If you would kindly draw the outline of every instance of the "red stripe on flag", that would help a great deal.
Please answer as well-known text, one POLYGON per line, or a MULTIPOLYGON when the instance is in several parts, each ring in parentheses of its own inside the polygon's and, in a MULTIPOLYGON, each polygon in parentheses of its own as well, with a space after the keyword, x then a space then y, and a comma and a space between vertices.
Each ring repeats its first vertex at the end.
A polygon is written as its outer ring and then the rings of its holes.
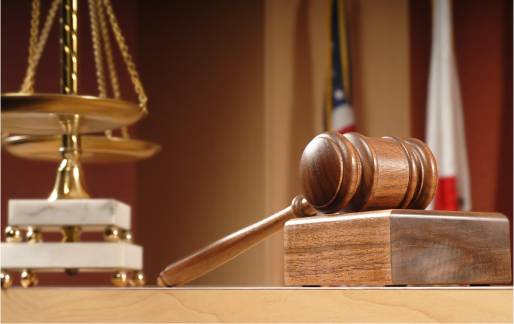
POLYGON ((355 125, 351 125, 343 128, 338 129, 338 132, 342 134, 350 132, 354 132, 356 131, 356 127, 355 125))
POLYGON ((456 177, 445 177, 443 178, 439 178, 437 191, 435 198, 435 209, 440 210, 445 210, 454 211, 458 209, 458 202, 456 181, 456 177))

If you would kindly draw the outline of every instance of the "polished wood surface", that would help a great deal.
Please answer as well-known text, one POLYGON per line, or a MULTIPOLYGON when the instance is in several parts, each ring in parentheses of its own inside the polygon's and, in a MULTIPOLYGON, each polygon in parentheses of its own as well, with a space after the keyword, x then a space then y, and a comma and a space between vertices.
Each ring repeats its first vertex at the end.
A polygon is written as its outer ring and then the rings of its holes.
POLYGON ((284 228, 284 244, 285 248, 284 265, 285 284, 294 286, 309 285, 428 285, 469 284, 507 284, 511 282, 511 255, 509 233, 509 222, 503 214, 494 213, 422 211, 400 209, 352 213, 330 216, 318 216, 288 221, 284 228))
POLYGON ((421 284, 448 283, 507 284, 512 281, 511 259, 512 255, 509 233, 511 226, 505 215, 498 213, 424 211, 416 210, 396 210, 391 213, 390 221, 391 235, 391 263, 394 282, 404 282, 421 284))
POLYGON ((403 140, 395 137, 385 137, 379 138, 367 137, 357 133, 340 134, 335 132, 319 134, 308 144, 302 156, 300 164, 300 174, 303 186, 303 193, 307 200, 319 211, 325 213, 333 213, 341 211, 350 211, 371 210, 385 208, 400 208, 423 209, 428 205, 433 198, 437 183, 437 165, 434 157, 429 148, 421 141, 414 139, 403 140))
POLYGON ((330 132, 316 136, 306 147, 300 160, 300 171, 305 199, 299 196, 294 199, 291 206, 259 222, 244 228, 223 238, 193 254, 170 265, 159 274, 158 285, 175 286, 185 284, 219 267, 280 229, 286 221, 294 217, 312 216, 316 213, 312 208, 324 213, 329 213, 347 210, 364 210, 410 206, 414 208, 425 208, 432 199, 435 192, 437 180, 437 166, 433 155, 425 144, 415 139, 405 140, 389 137, 371 138, 355 133, 351 133, 343 135, 336 132, 330 132))
POLYGON ((51 288, 11 289, 2 291, 2 322, 68 323, 72 322, 105 323, 160 323, 164 322, 199 323, 208 322, 212 323, 315 322, 344 322, 348 323, 379 322, 411 323, 416 322, 458 322, 462 323, 499 322, 512 323, 512 287, 433 288, 429 289, 409 288, 323 288, 286 288, 143 288, 139 289, 121 288, 51 288))
POLYGON ((321 212, 335 212, 340 210, 348 205, 349 201, 353 198, 361 183, 367 177, 362 175, 362 162, 355 147, 344 137, 335 133, 324 133, 315 137, 306 147, 302 155, 300 162, 300 176, 303 190, 303 194, 312 206, 321 212))

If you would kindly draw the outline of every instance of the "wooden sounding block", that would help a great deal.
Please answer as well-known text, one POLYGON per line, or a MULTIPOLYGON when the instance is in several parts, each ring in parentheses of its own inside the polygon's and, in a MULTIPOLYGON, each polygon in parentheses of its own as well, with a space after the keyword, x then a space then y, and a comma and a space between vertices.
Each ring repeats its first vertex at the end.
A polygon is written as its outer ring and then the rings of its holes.
POLYGON ((302 218, 290 220, 284 225, 284 268, 285 284, 291 286, 314 285, 328 286, 345 285, 435 285, 460 284, 508 284, 511 280, 511 257, 509 231, 509 222, 504 215, 497 213, 463 212, 446 212, 419 210, 394 209, 302 218))

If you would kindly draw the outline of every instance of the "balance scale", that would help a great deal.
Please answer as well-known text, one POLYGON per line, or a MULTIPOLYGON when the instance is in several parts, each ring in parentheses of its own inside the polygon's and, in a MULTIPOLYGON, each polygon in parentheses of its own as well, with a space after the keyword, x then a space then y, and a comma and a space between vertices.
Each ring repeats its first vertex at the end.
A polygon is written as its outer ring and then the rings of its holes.
POLYGON ((20 272, 20 285, 27 288, 38 284, 37 272, 64 272, 71 275, 83 272, 111 272, 114 286, 142 286, 145 282, 143 271, 143 248, 132 242, 130 206, 114 199, 91 199, 86 190, 81 162, 111 163, 132 162, 151 157, 161 149, 157 144, 130 138, 127 126, 134 124, 147 114, 147 98, 122 34, 110 0, 88 0, 99 96, 84 96, 77 93, 78 33, 78 0, 53 0, 42 28, 38 31, 40 8, 39 0, 34 0, 32 4, 31 34, 29 42, 29 59, 26 74, 19 92, 1 94, 2 146, 10 153, 18 157, 59 163, 54 187, 47 199, 10 200, 8 207, 8 225, 5 229, 6 242, 1 244, 1 288, 8 288, 13 284, 12 272, 20 272), (59 10, 61 26, 61 93, 34 93, 35 73, 53 22, 59 10), (139 101, 135 103, 122 100, 109 37, 111 32, 116 40, 139 101), (80 242, 81 232, 103 232, 103 242, 80 242), (43 237, 46 232, 62 232, 62 242, 44 242, 43 237), (106 81, 110 81, 112 92, 109 98, 106 81), (108 79, 104 70, 104 65, 108 67, 108 79))

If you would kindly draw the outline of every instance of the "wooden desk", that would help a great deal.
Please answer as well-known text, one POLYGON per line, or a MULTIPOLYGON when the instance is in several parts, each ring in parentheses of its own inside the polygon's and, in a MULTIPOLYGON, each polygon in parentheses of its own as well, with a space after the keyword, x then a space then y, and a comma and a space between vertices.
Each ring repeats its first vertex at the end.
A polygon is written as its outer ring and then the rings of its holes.
POLYGON ((109 288, 33 288, 29 289, 13 288, 2 291, 2 322, 195 322, 392 322, 513 322, 512 308, 513 298, 512 287, 459 287, 455 288, 266 288, 130 288, 123 289, 109 288))

